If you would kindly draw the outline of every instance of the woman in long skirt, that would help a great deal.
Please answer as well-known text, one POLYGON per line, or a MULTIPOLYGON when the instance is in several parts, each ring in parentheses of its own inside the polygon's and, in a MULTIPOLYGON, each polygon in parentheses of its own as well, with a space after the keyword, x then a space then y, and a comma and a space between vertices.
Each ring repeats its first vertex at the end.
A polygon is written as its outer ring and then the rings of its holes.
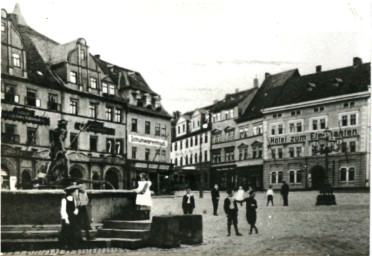
POLYGON ((61 210, 62 226, 59 238, 59 240, 64 247, 72 248, 77 247, 82 240, 82 236, 80 228, 80 221, 78 215, 78 209, 76 199, 78 196, 78 190, 79 186, 73 185, 66 188, 65 189, 66 194, 63 198, 61 202, 61 210))

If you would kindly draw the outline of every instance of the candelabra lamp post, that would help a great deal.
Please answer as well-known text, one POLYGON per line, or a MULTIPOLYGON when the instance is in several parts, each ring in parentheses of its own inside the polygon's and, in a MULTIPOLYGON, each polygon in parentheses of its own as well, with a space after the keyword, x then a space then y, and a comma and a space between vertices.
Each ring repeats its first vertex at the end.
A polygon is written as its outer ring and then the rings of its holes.
POLYGON ((339 137, 335 138, 332 132, 328 128, 324 130, 323 136, 319 137, 317 143, 320 147, 320 154, 325 155, 325 173, 323 182, 320 189, 320 193, 317 197, 316 205, 336 205, 336 199, 334 193, 333 195, 333 190, 332 186, 329 182, 328 178, 329 170, 328 166, 329 164, 329 154, 333 152, 339 152, 343 144, 342 142, 342 138, 339 137))

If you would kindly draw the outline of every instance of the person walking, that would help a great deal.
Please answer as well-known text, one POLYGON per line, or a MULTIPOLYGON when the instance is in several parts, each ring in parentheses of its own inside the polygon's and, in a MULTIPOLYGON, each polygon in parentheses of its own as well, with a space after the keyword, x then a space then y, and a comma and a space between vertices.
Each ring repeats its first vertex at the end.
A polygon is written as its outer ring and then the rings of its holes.
POLYGON ((272 206, 274 206, 273 201, 274 192, 271 185, 270 184, 269 188, 266 193, 267 197, 267 207, 269 204, 270 201, 272 204, 272 206))
POLYGON ((253 190, 249 192, 249 197, 245 199, 246 205, 246 217, 247 221, 250 226, 250 235, 252 234, 252 230, 254 229, 257 235, 258 231, 258 230, 256 226, 255 225, 257 217, 256 211, 257 207, 257 201, 253 198, 255 197, 255 193, 253 190))
POLYGON ((89 199, 87 194, 85 185, 81 184, 78 190, 78 197, 76 198, 78 209, 79 210, 78 217, 80 221, 80 228, 85 231, 87 240, 93 240, 93 238, 90 234, 91 227, 90 223, 90 219, 89 215, 88 210, 89 199))
POLYGON ((217 213, 218 209, 218 205, 220 197, 218 185, 216 184, 215 183, 214 187, 211 192, 212 198, 213 208, 213 212, 214 216, 215 216, 219 215, 217 213))
POLYGON ((283 198, 283 206, 288 206, 288 200, 289 188, 288 184, 284 181, 283 180, 283 184, 281 188, 281 194, 283 198))
POLYGON ((66 193, 64 197, 62 198, 61 203, 61 207, 60 212, 62 221, 62 225, 59 237, 59 240, 62 246, 66 248, 76 248, 82 240, 81 230, 78 215, 79 211, 77 206, 76 199, 78 197, 78 193, 79 185, 73 185, 67 187, 64 189, 66 193))
POLYGON ((182 207, 184 214, 192 214, 195 207, 195 203, 194 196, 190 194, 191 190, 189 187, 186 189, 186 193, 183 197, 182 203, 182 207))
POLYGON ((140 176, 140 181, 138 181, 138 188, 133 190, 133 191, 137 193, 136 202, 137 208, 140 210, 146 210, 150 211, 152 206, 152 201, 150 188, 152 184, 150 180, 149 182, 147 176, 145 173, 141 173, 140 176))
POLYGON ((239 232, 237 224, 238 224, 237 216, 238 214, 238 209, 236 201, 233 197, 233 193, 231 189, 229 189, 227 190, 228 196, 224 202, 224 210, 227 216, 227 227, 228 235, 226 236, 230 236, 231 234, 231 225, 233 224, 236 234, 236 236, 242 236, 241 232, 240 234, 239 232))

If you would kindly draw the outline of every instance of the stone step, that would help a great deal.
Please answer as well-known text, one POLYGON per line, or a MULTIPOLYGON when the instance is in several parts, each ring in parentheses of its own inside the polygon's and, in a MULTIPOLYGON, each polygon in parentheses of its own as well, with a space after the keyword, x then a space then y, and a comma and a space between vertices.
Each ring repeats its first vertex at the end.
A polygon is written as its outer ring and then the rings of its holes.
POLYGON ((115 220, 128 220, 132 221, 137 220, 150 220, 150 211, 148 210, 138 210, 128 209, 123 211, 121 216, 119 218, 115 218, 115 220))
POLYGON ((109 238, 113 239, 120 238, 141 239, 147 239, 151 233, 147 230, 138 230, 132 229, 134 230, 128 229, 111 229, 101 228, 103 229, 98 229, 96 237, 99 238, 109 238))
MULTIPOLYGON (((18 251, 27 251, 55 249, 60 249, 61 251, 61 246, 56 237, 52 239, 1 239, 1 252, 18 251)), ((83 241, 79 246, 80 249, 99 248, 111 247, 111 239, 98 239, 100 240, 83 241)), ((130 248, 132 247, 127 247, 130 248)))
POLYGON ((121 229, 140 230, 150 230, 151 226, 151 222, 150 220, 134 221, 130 221, 112 220, 108 220, 103 222, 103 228, 112 229, 121 229))
MULTIPOLYGON (((46 225, 1 225, 1 230, 4 231, 28 231, 49 230, 60 230, 61 228, 61 224, 48 224, 46 225)), ((91 226, 93 230, 97 230, 97 228, 99 228, 103 226, 103 224, 99 223, 92 223, 91 226)))
MULTIPOLYGON (((4 239, 51 239, 58 238, 60 230, 19 230, 3 231, 2 229, 1 234, 1 238, 4 239)), ((96 230, 91 230, 90 233, 93 236, 95 236, 97 232, 96 230)), ((85 237, 85 234, 86 235, 84 231, 82 231, 82 236, 85 237)))
MULTIPOLYGON (((131 249, 137 249, 145 247, 145 244, 143 239, 119 238, 109 238, 111 243, 110 246, 113 247, 131 249)), ((102 239, 109 239, 107 238, 98 238, 95 240, 99 241, 102 239)))

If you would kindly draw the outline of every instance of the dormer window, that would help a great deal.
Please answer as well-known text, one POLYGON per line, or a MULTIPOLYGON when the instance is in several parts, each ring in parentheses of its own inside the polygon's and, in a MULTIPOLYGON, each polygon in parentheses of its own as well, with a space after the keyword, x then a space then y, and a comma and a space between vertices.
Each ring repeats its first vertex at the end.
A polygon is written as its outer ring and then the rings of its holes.
POLYGON ((4 32, 5 32, 5 23, 3 22, 1 22, 1 31, 4 32))
POLYGON ((77 73, 72 71, 70 73, 70 82, 76 84, 77 82, 77 73))
POLYGON ((316 88, 316 84, 314 83, 308 83, 307 87, 308 91, 311 91, 316 88))
POLYGON ((111 84, 109 86, 109 93, 110 95, 114 95, 115 93, 115 86, 111 84))
POLYGON ((95 78, 90 78, 90 87, 93 89, 97 89, 97 79, 95 78))
POLYGON ((21 57, 17 54, 13 53, 12 55, 13 65, 15 67, 21 67, 20 58, 21 57))
POLYGON ((108 84, 104 82, 102 82, 102 93, 107 94, 108 92, 108 84))

